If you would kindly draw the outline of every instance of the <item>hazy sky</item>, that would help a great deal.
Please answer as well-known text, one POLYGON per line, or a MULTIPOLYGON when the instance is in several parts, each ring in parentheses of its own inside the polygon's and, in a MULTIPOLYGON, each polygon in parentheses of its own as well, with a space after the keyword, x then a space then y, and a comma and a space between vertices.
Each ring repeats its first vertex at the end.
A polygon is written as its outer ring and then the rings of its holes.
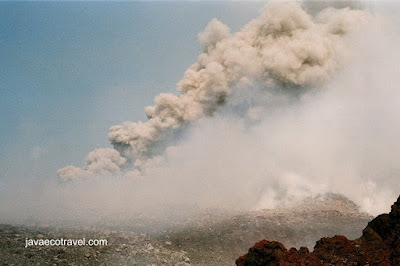
MULTIPOLYGON (((73 183, 59 185, 56 171, 66 166, 84 167, 85 156, 95 149, 111 147, 107 139, 108 127, 127 121, 146 120, 144 106, 153 105, 153 98, 161 92, 176 92, 176 84, 202 51, 196 37, 213 18, 217 18, 236 32, 257 15, 266 2, 83 2, 10 2, 0 2, 0 203, 0 217, 28 216, 36 210, 64 210, 66 205, 85 213, 84 203, 102 209, 104 204, 114 207, 140 205, 142 201, 162 205, 168 197, 179 202, 191 202, 211 204, 244 202, 250 206, 261 202, 261 209, 278 199, 299 194, 330 191, 343 193, 370 213, 380 213, 388 208, 398 194, 399 188, 398 176, 400 161, 397 155, 400 150, 400 127, 398 81, 400 5, 389 2, 309 2, 304 5, 307 12, 314 16, 324 5, 366 7, 378 16, 354 35, 346 35, 349 55, 342 69, 314 95, 312 91, 300 99, 287 97, 285 91, 275 97, 275 87, 249 87, 229 99, 230 103, 214 117, 200 121, 181 139, 179 145, 166 151, 167 163, 148 167, 146 176, 155 177, 136 184, 137 180, 112 179, 94 184, 90 180, 77 190, 73 183), (256 107, 266 107, 259 112, 261 121, 247 126, 245 119, 224 120, 220 118, 242 104, 249 111, 246 100, 256 107), (389 20, 378 20, 379 15, 389 20)), ((306 14, 298 7, 287 19, 306 14)), ((349 21, 339 18, 334 25, 346 25, 349 21)), ((311 35, 298 35, 302 40, 311 35)), ((317 31, 322 36, 329 31, 317 31)))
POLYGON ((186 68, 195 61, 201 49, 197 42, 197 35, 212 18, 216 17, 231 27, 234 32, 257 15, 259 10, 265 3, 236 3, 222 2, 216 3, 186 2, 120 2, 116 3, 98 2, 1 2, 0 7, 0 179, 29 178, 56 178, 55 170, 69 164, 81 165, 87 153, 95 148, 108 146, 106 135, 109 127, 127 120, 146 120, 143 108, 152 104, 154 96, 160 92, 175 91, 175 83, 181 79, 186 68))

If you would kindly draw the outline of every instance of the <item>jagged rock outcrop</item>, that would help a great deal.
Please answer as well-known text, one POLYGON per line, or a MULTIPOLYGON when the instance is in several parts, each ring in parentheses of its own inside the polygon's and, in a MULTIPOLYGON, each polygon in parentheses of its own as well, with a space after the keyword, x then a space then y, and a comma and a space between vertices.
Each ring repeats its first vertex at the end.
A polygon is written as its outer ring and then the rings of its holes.
POLYGON ((355 240, 350 240, 343 236, 337 236, 329 238, 322 238, 317 242, 312 253, 307 248, 303 247, 298 250, 294 248, 287 250, 283 244, 273 241, 262 240, 249 249, 248 253, 240 257, 236 261, 236 265, 240 266, 273 265, 373 265, 400 265, 400 196, 393 205, 389 214, 383 214, 378 216, 370 222, 364 230, 361 237, 355 240))

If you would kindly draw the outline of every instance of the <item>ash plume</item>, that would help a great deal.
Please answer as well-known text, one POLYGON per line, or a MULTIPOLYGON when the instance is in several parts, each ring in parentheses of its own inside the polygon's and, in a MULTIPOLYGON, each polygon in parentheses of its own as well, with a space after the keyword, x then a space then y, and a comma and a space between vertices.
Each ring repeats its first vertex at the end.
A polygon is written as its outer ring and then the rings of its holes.
MULTIPOLYGON (((217 19, 213 19, 197 37, 204 52, 198 56, 198 61, 187 69, 182 80, 177 84, 178 94, 162 93, 155 97, 154 105, 145 108, 148 121, 128 122, 109 128, 108 138, 115 149, 98 149, 90 153, 86 159, 86 166, 80 168, 69 166, 56 171, 61 180, 79 179, 97 175, 120 175, 136 173, 149 164, 160 159, 154 151, 154 147, 165 140, 166 133, 175 131, 204 117, 210 117, 225 104, 228 98, 234 91, 246 86, 251 86, 255 81, 262 86, 278 86, 289 91, 307 87, 317 87, 327 81, 341 66, 347 51, 345 39, 348 34, 353 32, 370 17, 368 12, 360 10, 327 8, 313 18, 303 10, 301 4, 293 2, 274 2, 267 5, 262 11, 259 17, 251 21, 239 32, 232 34, 229 28, 217 19)), ((257 116, 257 109, 252 109, 253 116, 257 116)))

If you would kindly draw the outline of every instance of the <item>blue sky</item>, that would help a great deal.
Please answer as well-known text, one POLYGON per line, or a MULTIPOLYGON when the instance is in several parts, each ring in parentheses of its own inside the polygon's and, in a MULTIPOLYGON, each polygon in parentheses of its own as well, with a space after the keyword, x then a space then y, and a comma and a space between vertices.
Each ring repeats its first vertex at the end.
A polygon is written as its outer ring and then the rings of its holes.
POLYGON ((235 31, 257 15, 264 3, 248 2, 237 3, 221 2, 73 2, 1 2, 0 7, 0 180, 25 178, 32 179, 56 178, 55 170, 70 164, 81 165, 87 153, 96 148, 109 146, 106 135, 109 127, 127 120, 145 120, 144 106, 151 105, 154 97, 157 93, 175 91, 175 84, 183 75, 186 68, 196 61, 200 48, 196 41, 197 35, 213 17, 217 17, 235 31))

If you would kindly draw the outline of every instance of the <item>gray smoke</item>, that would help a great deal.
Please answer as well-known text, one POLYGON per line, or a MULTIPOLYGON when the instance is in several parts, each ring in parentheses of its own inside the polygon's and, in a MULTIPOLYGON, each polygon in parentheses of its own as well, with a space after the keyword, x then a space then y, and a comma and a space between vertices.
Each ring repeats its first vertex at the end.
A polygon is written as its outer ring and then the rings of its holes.
MULTIPOLYGON (((291 2, 272 2, 265 7, 258 18, 251 21, 239 32, 232 34, 227 26, 216 19, 212 20, 198 37, 203 53, 199 55, 197 62, 187 69, 183 78, 177 85, 179 94, 162 93, 155 98, 153 106, 149 106, 145 109, 148 120, 144 122, 125 122, 121 125, 112 126, 109 130, 108 137, 114 149, 98 149, 90 153, 86 159, 86 166, 80 168, 69 166, 56 171, 61 180, 79 179, 98 175, 138 175, 149 166, 164 160, 154 152, 156 146, 163 142, 168 132, 175 131, 204 117, 210 117, 227 102, 235 91, 245 87, 253 87, 255 83, 262 87, 278 87, 290 92, 310 87, 317 87, 329 80, 341 67, 344 59, 348 53, 346 38, 370 18, 369 12, 359 10, 326 8, 313 18, 303 10, 299 3, 291 2)), ((250 117, 257 118, 260 112, 265 106, 250 108, 248 113, 250 117)), ((275 96, 267 93, 265 97, 275 96)))

